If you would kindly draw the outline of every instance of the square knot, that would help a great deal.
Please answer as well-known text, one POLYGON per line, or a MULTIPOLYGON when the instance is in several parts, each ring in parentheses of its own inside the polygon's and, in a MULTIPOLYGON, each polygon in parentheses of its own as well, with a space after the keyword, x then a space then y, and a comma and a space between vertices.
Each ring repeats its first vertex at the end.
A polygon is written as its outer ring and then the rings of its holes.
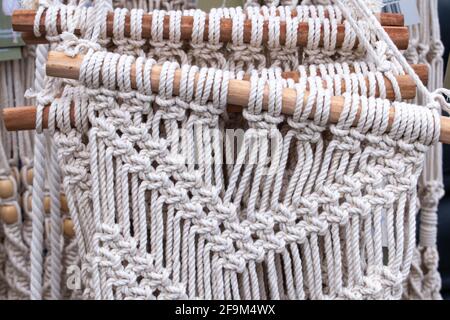
POLYGON ((296 224, 298 225, 287 226, 283 229, 281 235, 286 243, 295 243, 299 244, 304 243, 307 237, 307 234, 305 229, 300 224, 296 224))
POLYGON ((240 273, 244 272, 246 265, 246 261, 241 255, 235 254, 229 254, 225 255, 222 261, 223 268, 232 271, 239 273, 240 273))
POLYGON ((305 230, 308 234, 315 233, 313 234, 324 235, 327 231, 329 226, 326 218, 323 214, 319 216, 305 216, 303 221, 302 221, 298 224, 302 225, 305 230))
POLYGON ((348 211, 343 208, 342 207, 337 205, 333 205, 328 207, 328 212, 326 211, 322 214, 325 218, 328 223, 331 224, 337 224, 341 226, 343 226, 347 224, 349 220, 349 216, 348 211))
POLYGON ((257 240, 254 242, 247 242, 242 245, 241 254, 243 259, 247 261, 261 262, 264 260, 266 252, 265 251, 263 244, 264 242, 261 240, 257 240))

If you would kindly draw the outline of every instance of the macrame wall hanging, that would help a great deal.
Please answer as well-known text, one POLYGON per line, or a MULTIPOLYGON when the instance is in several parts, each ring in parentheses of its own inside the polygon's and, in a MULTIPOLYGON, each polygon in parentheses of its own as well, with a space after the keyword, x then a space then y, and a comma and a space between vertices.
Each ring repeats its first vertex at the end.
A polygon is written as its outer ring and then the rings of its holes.
MULTIPOLYGON (((440 198, 444 195, 442 164, 442 145, 438 144, 428 152, 423 174, 419 182, 420 208, 420 224, 418 246, 415 253, 409 278, 405 285, 404 298, 415 299, 442 299, 440 294, 441 280, 438 270, 439 255, 437 251, 437 211, 440 198)), ((417 0, 419 15, 421 19, 420 23, 410 28, 410 45, 405 55, 409 62, 426 64, 430 71, 430 78, 428 84, 428 90, 433 91, 443 86, 444 70, 443 54, 444 48, 441 41, 438 11, 438 0, 429 1, 423 0, 417 0)), ((415 103, 424 104, 424 97, 418 96, 415 103)))
MULTIPOLYGON (((11 272, 22 282, 9 283, 5 295, 13 299, 19 290, 22 298, 44 298, 125 299, 129 298, 276 299, 386 299, 438 297, 437 252, 435 248, 435 206, 430 209, 426 190, 440 186, 442 174, 425 174, 421 181, 423 197, 416 190, 429 146, 438 143, 440 130, 439 111, 445 104, 432 92, 439 85, 432 79, 428 91, 386 33, 373 13, 379 11, 378 1, 338 0, 312 3, 274 2, 266 7, 249 0, 243 8, 217 8, 208 13, 192 9, 192 3, 176 1, 92 1, 42 3, 35 13, 30 37, 41 44, 36 47, 36 76, 34 90, 27 95, 36 101, 34 128, 37 132, 34 143, 33 187, 27 188, 26 199, 31 197, 33 224, 20 214, 3 225, 3 232, 15 227, 16 233, 4 237, 5 265, 15 258, 11 272), (81 287, 77 290, 67 289, 67 267, 78 266, 81 270, 81 287), (402 84, 409 79, 418 88, 419 98, 414 106, 400 101, 415 97, 402 84), (416 249, 415 222, 421 200, 421 244, 416 249), (223 31, 222 19, 231 19, 231 32, 223 31), (62 61, 73 64, 74 73, 64 72, 62 61), (8 240, 24 252, 20 255, 6 246, 8 240), (297 29, 306 26, 307 36, 300 40, 297 29), (181 27, 184 20, 192 24, 189 35, 181 27), (151 10, 151 25, 145 23, 145 10, 151 10), (430 254, 435 257, 431 265, 426 262, 430 254), (48 52, 47 77, 44 69, 48 52), (251 30, 244 28, 250 20, 251 30)), ((432 147, 425 167, 433 168, 441 147, 432 147)), ((22 170, 25 181, 29 170, 22 170)))
MULTIPOLYGON (((28 188, 30 181, 26 179, 26 169, 32 162, 32 153, 33 145, 32 132, 27 131, 15 132, 7 132, 2 121, 0 121, 0 213, 5 214, 9 212, 20 213, 25 190, 28 188)), ((24 208, 22 215, 23 221, 18 224, 9 224, 4 221, 0 222, 0 299, 12 298, 19 299, 29 299, 28 289, 29 285, 28 263, 29 251, 26 246, 30 243, 31 231, 30 227, 31 221, 30 212, 24 208)), ((29 104, 24 97, 25 88, 31 87, 34 74, 34 49, 25 47, 22 51, 22 60, 17 60, 0 62, 0 109, 15 105, 29 104)))

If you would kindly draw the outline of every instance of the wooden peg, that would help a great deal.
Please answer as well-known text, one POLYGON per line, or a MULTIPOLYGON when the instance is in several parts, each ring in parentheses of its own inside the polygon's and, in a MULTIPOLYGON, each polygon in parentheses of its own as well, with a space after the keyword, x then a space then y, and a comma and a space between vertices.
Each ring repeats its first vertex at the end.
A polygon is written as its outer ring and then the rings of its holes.
POLYGON ((60 199, 60 207, 62 212, 65 213, 69 213, 69 209, 66 196, 67 195, 61 194, 60 199))
MULTIPOLYGON (((44 206, 44 210, 46 214, 50 214, 51 210, 51 200, 50 196, 46 195, 47 196, 44 196, 43 204, 44 206)), ((27 201, 28 209, 31 210, 32 210, 32 195, 29 195, 27 201)))
MULTIPOLYGON (((79 69, 83 59, 82 54, 73 58, 68 57, 61 53, 55 52, 50 52, 47 64, 47 71, 48 75, 73 79, 78 79, 79 75, 79 69)), ((3 116, 6 128, 11 131, 18 130, 30 130, 35 128, 36 111, 36 107, 32 106, 24 106, 26 107, 10 108, 4 109, 3 116)), ((397 81, 401 89, 402 97, 406 99, 414 98, 416 94, 416 87, 412 78, 406 75, 397 77, 397 81)), ((422 64, 412 66, 419 77, 425 84, 428 80, 428 67, 422 64)), ((388 99, 394 99, 395 97, 393 86, 389 79, 385 78, 385 84, 388 99)), ((299 72, 286 72, 281 75, 285 78, 292 78, 295 82, 299 81, 299 72)), ((134 64, 131 69, 131 83, 133 88, 136 88, 136 69, 134 64)), ((43 114, 43 128, 47 128, 49 107, 45 107, 43 114)), ((228 112, 241 112, 243 108, 238 105, 229 104, 228 107, 228 112)), ((179 91, 178 85, 181 74, 178 71, 175 75, 175 94, 179 91)), ((155 93, 158 91, 158 84, 159 79, 152 79, 151 86, 155 93)), ((154 66, 152 74, 159 74, 160 70, 160 66, 154 66)), ((346 87, 345 81, 341 81, 341 91, 345 91, 346 87)), ((72 124, 75 124, 75 117, 72 111, 71 118, 72 124)), ((375 93, 379 94, 378 86, 375 93)), ((244 77, 245 80, 249 80, 249 77, 244 77)), ((368 85, 368 79, 366 79, 366 85, 368 85)), ((323 86, 327 87, 325 81, 323 86)), ((248 84, 248 81, 243 83, 248 84)))
POLYGON ((4 224, 13 224, 17 222, 19 217, 19 215, 17 211, 17 207, 13 205, 1 205, 0 208, 0 217, 4 224))
POLYGON ((64 235, 70 238, 74 237, 75 235, 75 231, 74 224, 72 220, 68 218, 69 219, 64 219, 63 224, 63 229, 64 235))
POLYGON ((32 185, 33 181, 33 168, 29 168, 26 173, 26 181, 28 185, 32 185))
POLYGON ((46 195, 48 196, 44 196, 44 209, 45 213, 50 214, 51 210, 51 200, 50 196, 46 195))
POLYGON ((15 193, 14 187, 14 183, 11 178, 6 178, 8 179, 4 179, 0 180, 0 198, 5 199, 7 199, 13 197, 15 193))
MULTIPOLYGON (((64 53, 51 51, 48 56, 48 60, 46 66, 46 72, 48 76, 72 79, 78 79, 80 69, 84 56, 80 55, 73 57, 66 56, 64 53)), ((414 80, 408 75, 396 77, 404 99, 413 99, 416 95, 416 86, 414 80)), ((162 67, 159 65, 155 65, 152 69, 152 79, 151 84, 153 92, 157 92, 158 88, 157 83, 159 83, 159 77, 162 67), (158 78, 154 77, 153 74, 157 74, 158 78)), ((388 98, 393 99, 395 96, 393 86, 389 79, 384 78, 388 98)), ((135 89, 137 88, 136 81, 136 69, 135 65, 132 65, 130 74, 131 86, 135 89)), ((179 89, 178 84, 181 78, 181 69, 175 72, 175 84, 174 91, 176 95, 179 89)), ((420 69, 421 77, 427 78, 427 69, 419 65, 418 70, 420 69)), ((341 91, 346 91, 346 85, 345 81, 341 81, 341 91)), ((239 83, 239 80, 231 80, 230 83, 239 83)), ((366 78, 366 86, 370 83, 366 78)), ((326 81, 323 82, 326 88, 326 81)), ((379 93, 379 88, 377 88, 377 92, 379 93)))

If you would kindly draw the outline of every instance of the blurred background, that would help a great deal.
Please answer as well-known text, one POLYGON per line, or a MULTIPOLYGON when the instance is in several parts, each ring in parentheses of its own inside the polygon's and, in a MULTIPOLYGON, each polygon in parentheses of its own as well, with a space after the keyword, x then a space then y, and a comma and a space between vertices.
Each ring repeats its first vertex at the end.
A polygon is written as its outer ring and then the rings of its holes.
MULTIPOLYGON (((439 268, 442 276, 442 294, 445 299, 450 299, 450 145, 444 145, 444 180, 446 192, 446 195, 440 203, 439 212, 439 220, 438 247, 440 254, 440 264, 439 268)), ((450 43, 450 0, 439 0, 439 10, 442 40, 446 49, 444 57, 444 62, 448 63, 450 43)))

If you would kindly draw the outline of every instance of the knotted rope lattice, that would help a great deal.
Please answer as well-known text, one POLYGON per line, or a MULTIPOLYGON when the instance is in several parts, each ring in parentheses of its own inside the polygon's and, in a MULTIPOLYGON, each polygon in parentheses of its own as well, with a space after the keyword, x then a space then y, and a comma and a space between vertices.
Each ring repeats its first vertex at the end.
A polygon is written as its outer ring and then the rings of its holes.
MULTIPOLYGON (((187 59, 200 67, 183 64, 179 96, 173 96, 174 71, 180 67, 177 62, 164 62, 160 77, 159 94, 149 93, 150 67, 157 62, 90 49, 80 70, 80 85, 65 85, 62 97, 52 104, 51 113, 65 178, 64 182, 76 228, 85 278, 85 297, 102 298, 289 298, 400 298, 402 290, 402 282, 408 274, 415 242, 416 186, 427 145, 437 142, 439 125, 436 111, 395 102, 396 120, 387 134, 388 101, 345 93, 345 108, 338 125, 328 126, 331 90, 324 88, 318 78, 306 77, 298 84, 280 80, 275 69, 261 70, 251 77, 252 87, 248 108, 243 113, 245 132, 242 146, 237 152, 234 163, 222 165, 223 154, 217 131, 229 125, 225 115, 227 79, 252 69, 225 71, 201 68, 208 60, 199 54, 187 54, 187 59), (295 114, 289 118, 281 115, 281 89, 288 86, 295 88, 299 96, 295 114), (78 123, 77 130, 70 128, 69 105, 75 105, 78 123), (262 112, 262 95, 265 82, 269 87, 268 111, 262 112), (130 76, 132 63, 136 63, 136 92, 131 89, 130 76), (363 108, 356 128, 351 128, 359 105, 363 108), (307 83, 311 92, 305 107, 302 97, 307 83), (91 126, 86 144, 81 139, 87 123, 91 126), (269 155, 269 139, 278 141, 269 155), (314 105, 315 120, 307 120, 314 105), (192 76, 199 72, 195 88, 192 76)), ((204 14, 196 10, 193 15, 200 28, 193 31, 193 53, 201 49, 217 68, 227 68, 203 41, 202 24, 204 14)), ((119 28, 113 40, 121 54, 130 45, 119 28)), ((277 50, 277 18, 268 17, 274 33, 268 44, 269 49, 277 50)), ((215 51, 226 57, 228 52, 221 52, 216 33, 210 33, 210 40, 215 51)), ((349 34, 348 48, 352 47, 356 36, 349 34)), ((317 46, 316 38, 312 36, 310 50, 317 46)), ((269 53, 266 57, 270 67, 274 56, 269 53)), ((371 40, 361 41, 359 54, 363 54, 363 45, 371 40)), ((116 11, 119 23, 125 11, 116 11)))
MULTIPOLYGON (((83 298, 108 299, 172 299, 187 298, 222 299, 400 299, 413 261, 418 194, 417 187, 427 150, 438 141, 440 127, 437 101, 421 87, 428 108, 404 103, 394 76, 412 72, 389 42, 362 1, 346 1, 353 12, 345 12, 342 0, 326 6, 299 5, 296 16, 291 15, 291 7, 271 7, 221 8, 210 12, 207 41, 204 37, 206 14, 200 10, 152 11, 151 41, 142 38, 142 10, 114 9, 113 36, 106 37, 105 15, 108 9, 102 1, 92 7, 52 6, 46 10, 47 31, 51 30, 51 18, 60 13, 65 32, 61 35, 47 32, 47 39, 58 49, 70 55, 85 53, 78 81, 55 81, 43 98, 51 99, 48 126, 57 150, 71 217, 74 223, 83 283, 83 298), (239 116, 227 112, 228 80, 250 76, 251 88, 248 105, 239 116), (283 88, 296 89, 296 105, 293 115, 281 114, 283 88), (345 100, 344 109, 337 124, 329 125, 332 95, 342 95, 345 100), (190 42, 180 41, 180 15, 191 15, 195 21, 190 42), (309 22, 308 42, 303 51, 296 47, 295 34, 299 22, 309 22), (220 17, 233 19, 233 33, 231 43, 220 43, 220 17), (242 24, 245 19, 252 19, 251 42, 244 44, 242 24), (162 64, 158 90, 152 90, 152 66, 162 64), (383 76, 391 80, 396 102, 387 102, 383 76), (336 46, 336 28, 344 23, 346 32, 342 46, 336 46), (164 40, 161 28, 165 14, 170 17, 170 37, 164 40), (282 71, 299 71, 300 82, 282 78, 282 71), (286 43, 280 44, 280 21, 286 22, 286 43), (124 22, 129 12, 131 36, 125 37, 124 22), (270 28, 266 44, 261 37, 265 20, 270 28), (388 130, 389 109, 395 107, 395 120, 388 130), (175 95, 174 80, 176 72, 181 72, 180 84, 175 95), (135 69, 135 86, 131 84, 132 65, 135 69), (72 34, 76 28, 82 33, 79 39, 72 34), (75 124, 71 124, 71 107, 75 115, 75 124), (263 100, 265 87, 268 91, 268 101, 263 100), (319 42, 321 31, 324 36, 323 46, 319 42)), ((37 116, 37 128, 42 127, 41 117, 37 116)))

